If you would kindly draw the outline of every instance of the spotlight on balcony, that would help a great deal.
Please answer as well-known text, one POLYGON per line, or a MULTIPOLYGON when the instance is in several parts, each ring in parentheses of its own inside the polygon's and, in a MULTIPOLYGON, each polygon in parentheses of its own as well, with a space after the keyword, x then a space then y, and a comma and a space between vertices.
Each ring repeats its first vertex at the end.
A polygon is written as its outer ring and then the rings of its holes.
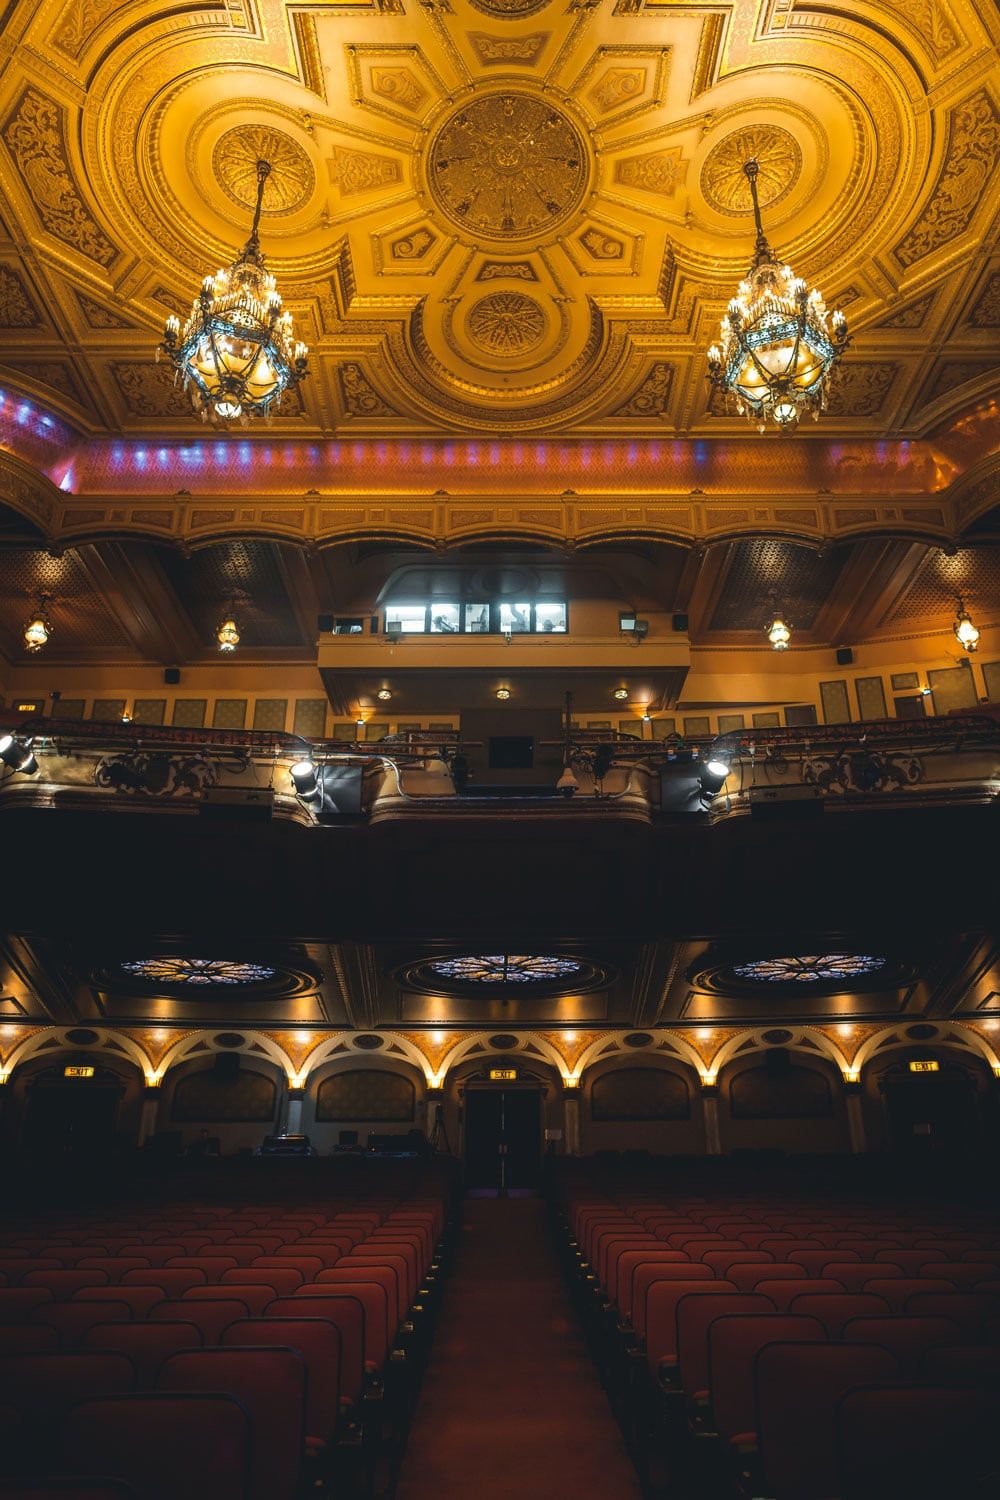
POLYGON ((319 792, 319 787, 315 764, 311 760, 305 759, 292 765, 290 773, 298 797, 307 802, 315 800, 319 792))
POLYGON ((701 771, 701 778, 702 786, 707 795, 713 796, 722 789, 729 774, 730 768, 727 763, 717 758, 707 760, 701 771))
POLYGON ((14 771, 29 776, 34 775, 39 768, 31 747, 18 740, 11 733, 0 737, 0 760, 14 771))
POLYGON ((567 799, 573 796, 579 789, 579 781, 568 763, 564 769, 556 784, 556 789, 567 799))

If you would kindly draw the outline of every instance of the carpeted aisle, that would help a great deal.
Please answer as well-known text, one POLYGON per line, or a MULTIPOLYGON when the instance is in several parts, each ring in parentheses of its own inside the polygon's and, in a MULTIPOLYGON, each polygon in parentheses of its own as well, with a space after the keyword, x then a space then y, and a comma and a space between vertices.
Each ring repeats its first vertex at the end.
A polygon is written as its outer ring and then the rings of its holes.
POLYGON ((576 1324, 552 1245, 541 1200, 474 1198, 465 1200, 461 1235, 397 1490, 399 1500, 551 1500, 639 1500, 639 1484, 576 1324))

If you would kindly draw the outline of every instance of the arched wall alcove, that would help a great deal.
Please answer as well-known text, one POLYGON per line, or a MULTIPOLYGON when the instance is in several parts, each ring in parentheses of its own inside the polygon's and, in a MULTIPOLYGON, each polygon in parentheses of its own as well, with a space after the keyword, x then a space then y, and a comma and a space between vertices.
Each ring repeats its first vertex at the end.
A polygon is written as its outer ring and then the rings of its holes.
POLYGON ((285 1077, 278 1065, 261 1054, 218 1049, 179 1062, 166 1073, 161 1084, 157 1115, 157 1132, 179 1135, 184 1147, 201 1139, 204 1133, 219 1140, 222 1155, 254 1149, 280 1123, 284 1103, 285 1077), (217 1059, 225 1057, 233 1061, 220 1064, 217 1059))
POLYGON ((719 1130, 723 1154, 745 1151, 777 1150, 790 1154, 842 1154, 851 1150, 842 1073, 820 1053, 781 1046, 754 1048, 729 1059, 718 1075, 719 1130))
POLYGON ((698 1076, 693 1067, 658 1053, 621 1053, 603 1058, 586 1069, 581 1079, 581 1151, 584 1156, 607 1150, 616 1151, 645 1150, 657 1155, 700 1155, 705 1153, 704 1117, 698 1076))
POLYGON ((304 1095, 301 1127, 321 1155, 328 1154, 338 1143, 342 1131, 355 1131, 361 1148, 365 1146, 370 1135, 405 1135, 413 1130, 424 1134, 426 1082, 421 1070, 404 1059, 378 1054, 353 1053, 332 1058, 316 1066, 309 1074, 304 1095))

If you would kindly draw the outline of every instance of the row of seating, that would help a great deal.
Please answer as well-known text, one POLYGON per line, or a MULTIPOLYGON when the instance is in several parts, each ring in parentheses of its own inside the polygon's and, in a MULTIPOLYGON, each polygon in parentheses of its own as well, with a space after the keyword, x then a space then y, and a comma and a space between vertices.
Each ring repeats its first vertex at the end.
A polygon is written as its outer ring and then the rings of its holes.
POLYGON ((584 1324, 615 1410, 648 1486, 681 1485, 717 1500, 749 1495, 787 1500, 885 1500, 887 1496, 977 1495, 1000 1475, 1000 1461, 984 1435, 1000 1415, 1000 1225, 995 1216, 970 1209, 934 1215, 924 1205, 828 1199, 819 1205, 782 1192, 668 1190, 654 1175, 566 1162, 553 1179, 557 1230, 584 1324))
POLYGON ((372 1191, 221 1205, 191 1200, 92 1214, 13 1221, 0 1235, 0 1428, 8 1495, 65 1492, 71 1475, 114 1480, 106 1494, 162 1500, 295 1500, 300 1495, 370 1495, 384 1487, 400 1455, 430 1335, 448 1244, 452 1179, 434 1166, 411 1163, 409 1173, 380 1177, 372 1191))

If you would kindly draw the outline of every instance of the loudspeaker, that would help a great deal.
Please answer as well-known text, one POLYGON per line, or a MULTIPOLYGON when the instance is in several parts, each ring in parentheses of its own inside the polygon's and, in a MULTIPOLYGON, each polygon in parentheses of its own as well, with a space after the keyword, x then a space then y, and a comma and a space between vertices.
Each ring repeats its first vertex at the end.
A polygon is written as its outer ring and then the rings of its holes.
POLYGON ((674 613, 672 617, 672 628, 674 632, 681 633, 687 633, 689 629, 689 617, 687 613, 674 613))
POLYGON ((328 633, 333 633, 334 627, 334 617, 332 613, 322 613, 317 616, 317 630, 319 634, 328 633))
POLYGON ((217 1052, 214 1057, 214 1071, 217 1078, 228 1081, 234 1081, 240 1072, 240 1054, 236 1052, 217 1052))
POLYGON ((839 666, 849 666, 854 664, 854 652, 852 648, 848 647, 840 647, 836 649, 836 661, 839 666))
POLYGON ((181 676, 180 669, 176 667, 168 667, 164 669, 163 678, 164 684, 172 686, 179 685, 181 680, 181 676))

